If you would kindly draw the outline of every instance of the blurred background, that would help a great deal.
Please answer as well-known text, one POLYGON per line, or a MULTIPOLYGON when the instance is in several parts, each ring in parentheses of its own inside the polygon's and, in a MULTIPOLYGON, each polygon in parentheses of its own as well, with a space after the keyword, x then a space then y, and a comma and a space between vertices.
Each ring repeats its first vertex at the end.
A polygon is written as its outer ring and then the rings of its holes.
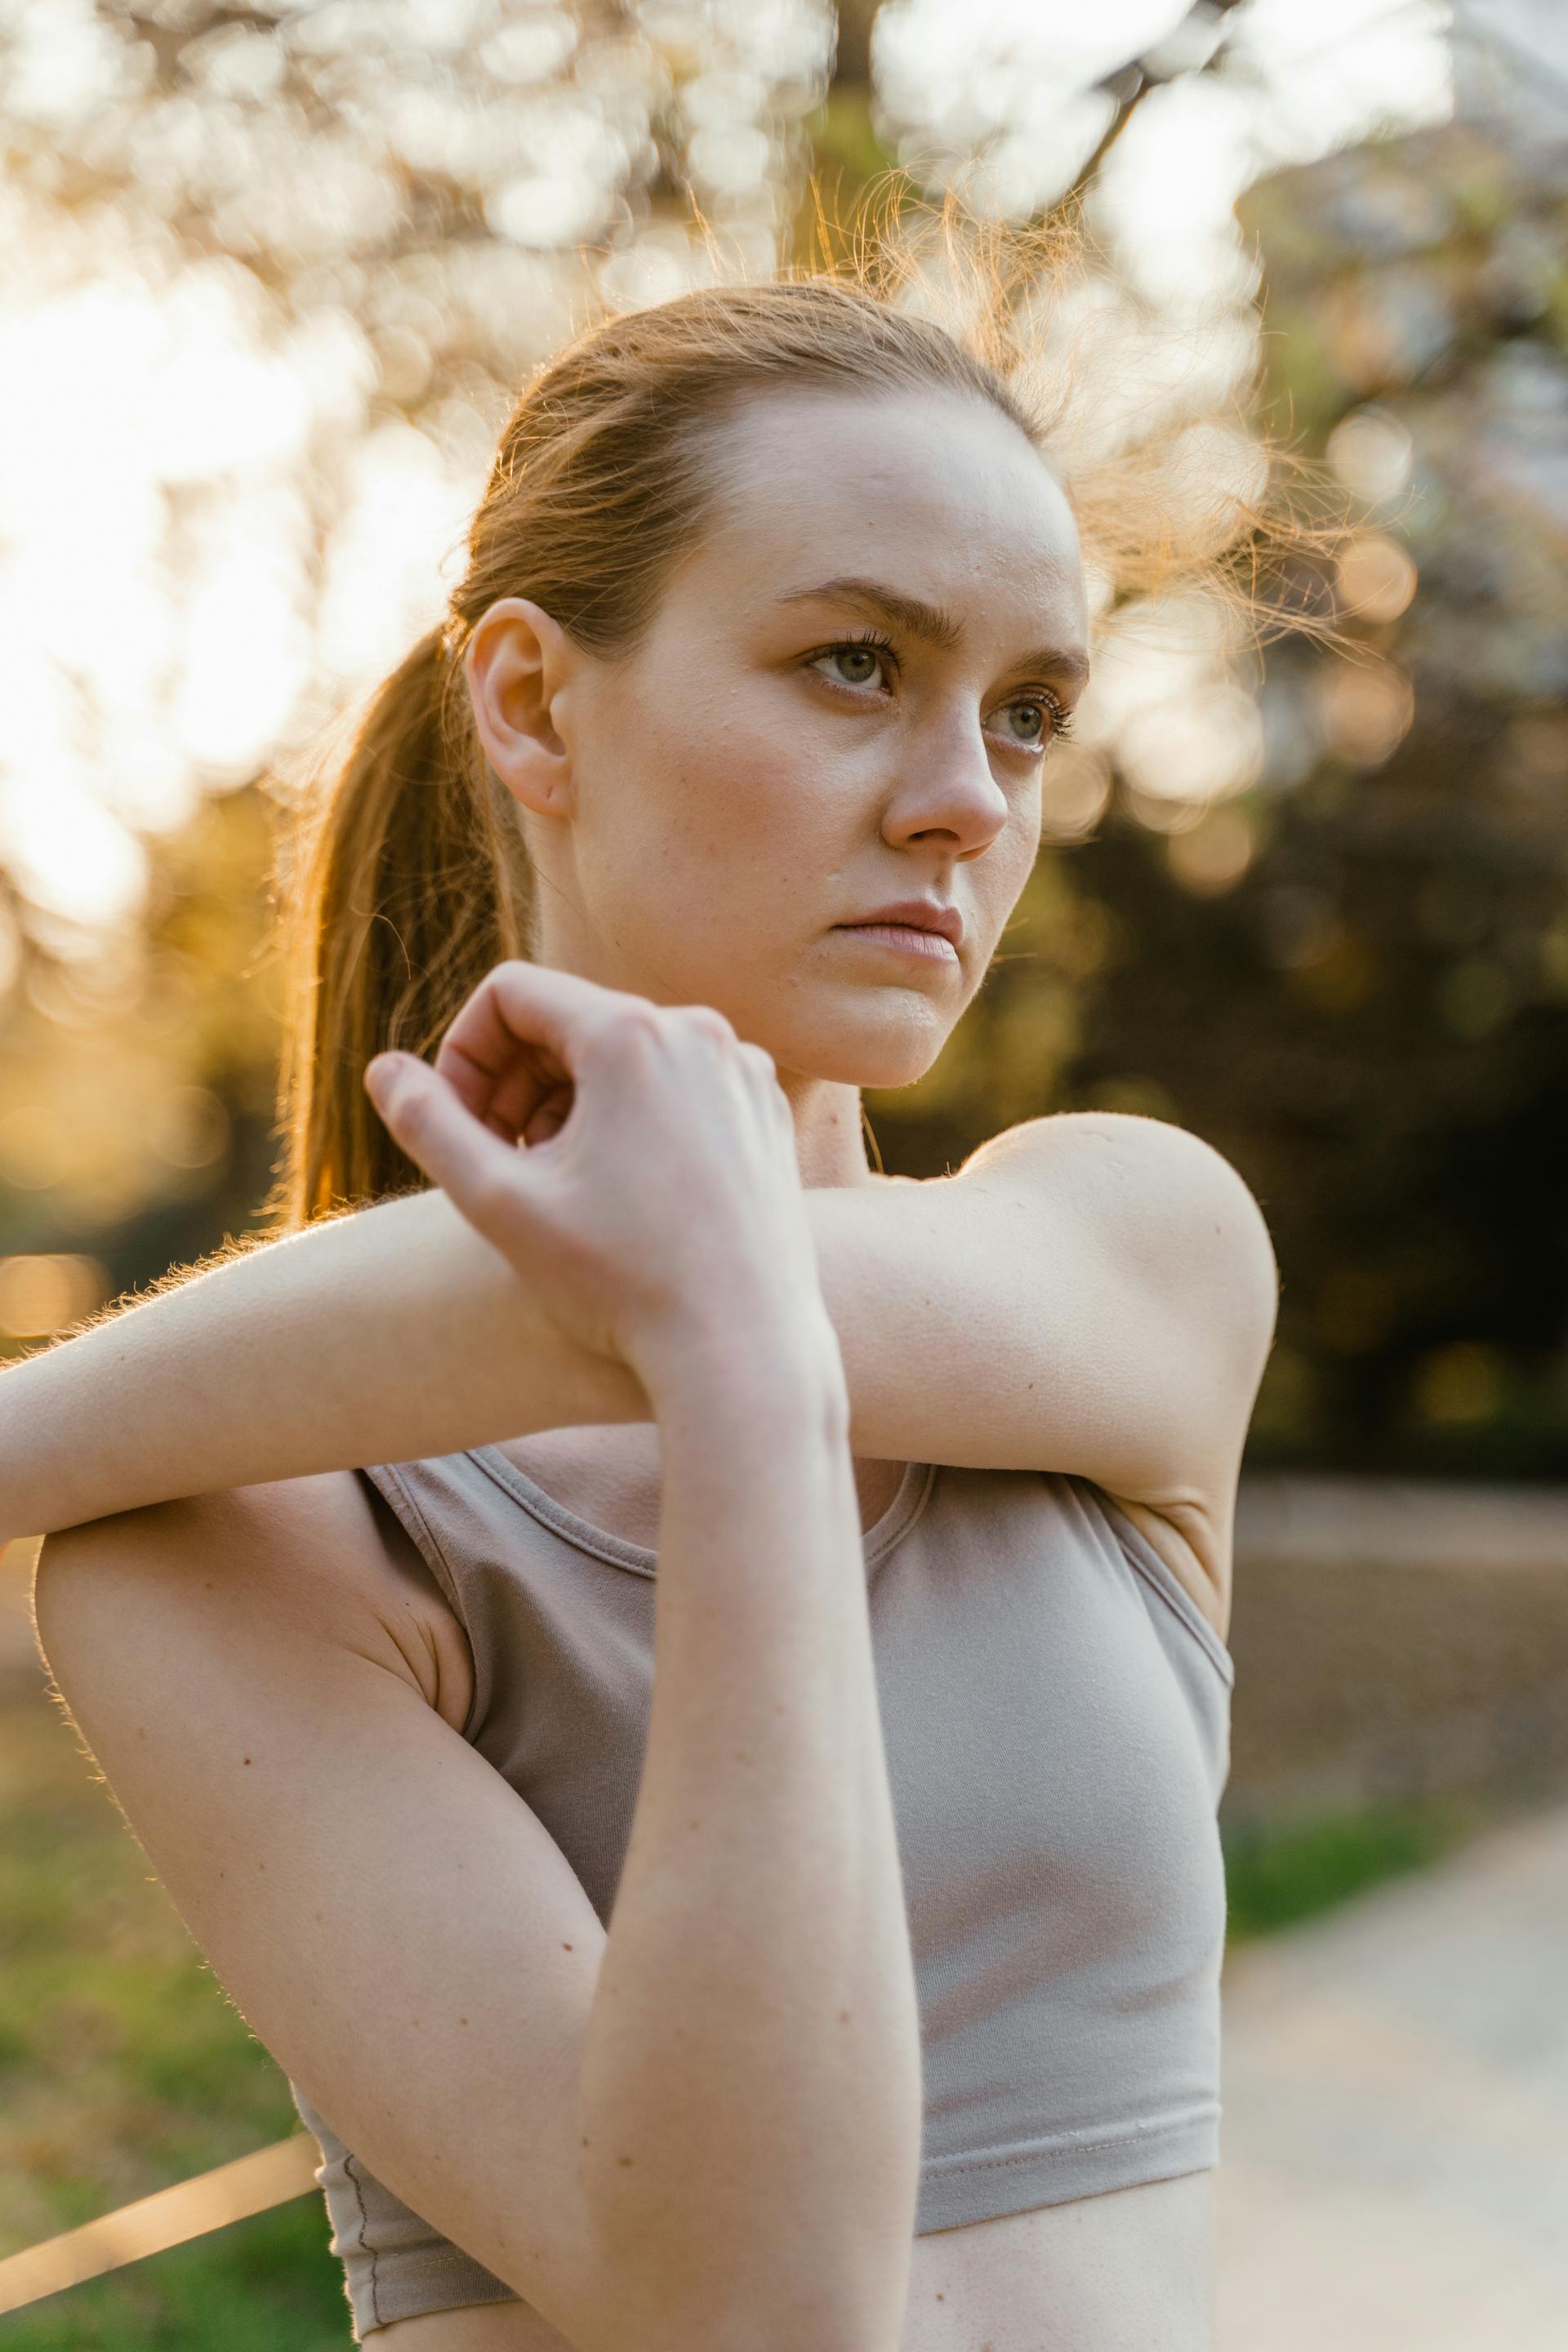
MULTIPOLYGON (((1012 1120, 1096 1105, 1176 1120, 1216 1144, 1261 1201, 1283 1272, 1279 1330, 1250 1434, 1238 1517, 1233 1774, 1225 1806, 1236 2026, 1221 2323, 1237 2352, 1361 2339, 1532 2352, 1568 2311, 1568 2143, 1544 2121, 1543 2082, 1568 2083, 1545 1954, 1563 1950, 1568 1679, 1568 17, 1549 0, 889 0, 834 9, 815 0, 0 0, 0 1363, 256 1224, 276 1169, 275 851, 305 747, 442 613, 500 426, 524 379, 598 302, 631 306, 809 257, 888 166, 1013 223, 1080 198, 1094 248, 1061 334, 1111 386, 1091 425, 1108 456, 1162 421, 1244 478, 1247 428, 1283 435, 1328 470, 1352 526, 1336 558, 1302 572, 1302 608, 1339 627, 1250 646, 1201 594, 1152 599, 1102 573, 1098 668, 1074 739, 1047 767, 1045 845, 996 967, 941 1062, 917 1088, 867 1099, 887 1168, 936 1175, 1012 1120), (1364 2154, 1404 2098, 1420 2128, 1364 2154), (1362 2262, 1321 2273, 1360 2216, 1362 2262)), ((279 2075, 224 2001, 40 1687, 16 1544, 0 1577, 0 2256, 258 2145, 295 2123, 279 2075)), ((309 2198, 0 2322, 16 2347, 324 2347, 350 2340, 319 2200, 309 2198)))

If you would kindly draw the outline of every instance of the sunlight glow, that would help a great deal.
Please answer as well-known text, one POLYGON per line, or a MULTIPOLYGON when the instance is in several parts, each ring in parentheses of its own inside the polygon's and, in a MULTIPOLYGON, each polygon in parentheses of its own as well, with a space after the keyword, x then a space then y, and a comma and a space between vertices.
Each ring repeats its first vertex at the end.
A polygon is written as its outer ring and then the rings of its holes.
MULTIPOLYGON (((586 38, 564 6, 513 16, 496 0, 351 0, 272 6, 270 26, 221 25, 186 50, 177 89, 154 90, 148 50, 85 0, 59 0, 47 12, 19 11, 0 115, 86 155, 119 198, 66 205, 47 168, 0 182, 0 445, 26 457, 0 470, 0 854, 37 916, 112 927, 134 916, 149 870, 142 838, 180 826, 202 797, 268 772, 333 699, 374 682, 442 609, 500 420, 519 383, 573 331, 586 269, 612 304, 655 301, 721 271, 773 268, 786 201, 779 143, 826 85, 833 13, 817 0, 640 0, 621 34, 586 38), (719 264, 693 226, 647 216, 590 264, 572 251, 649 168, 651 112, 679 91, 686 162, 724 249, 719 264), (405 218, 410 167, 446 175, 489 231, 420 250, 405 218), (219 249, 195 257, 164 219, 195 202, 219 249)), ((1438 120, 1452 103, 1444 9, 1434 0, 1250 1, 1229 16, 1214 68, 1146 90, 1111 147, 1090 210, 1121 272, 1093 281, 1048 316, 1041 381, 1068 358, 1093 374, 1098 396, 1077 415, 1078 460, 1114 457, 1158 419, 1192 422, 1194 467, 1223 459, 1225 498, 1247 493, 1247 436, 1214 421, 1245 388, 1258 357, 1254 267, 1235 227, 1236 199, 1257 173, 1385 128, 1438 120)), ((1085 17, 1021 0, 888 0, 875 25, 878 110, 889 140, 993 212, 1017 217, 1065 188, 1115 117, 1101 80, 1140 55, 1187 66, 1188 0, 1111 0, 1085 17)), ((1126 754, 1152 775, 1154 740, 1169 744, 1168 790, 1226 792, 1257 755, 1226 688, 1229 656, 1211 647, 1183 721, 1138 719, 1126 754)), ((1361 495, 1387 495, 1409 439, 1372 409, 1339 427, 1332 461, 1361 495)), ((1139 638, 1137 614, 1118 639, 1124 723, 1148 706, 1170 654, 1139 638), (1142 664, 1152 684, 1130 701, 1126 677, 1142 664)), ((1369 590, 1379 611, 1400 592, 1391 576, 1369 590)))

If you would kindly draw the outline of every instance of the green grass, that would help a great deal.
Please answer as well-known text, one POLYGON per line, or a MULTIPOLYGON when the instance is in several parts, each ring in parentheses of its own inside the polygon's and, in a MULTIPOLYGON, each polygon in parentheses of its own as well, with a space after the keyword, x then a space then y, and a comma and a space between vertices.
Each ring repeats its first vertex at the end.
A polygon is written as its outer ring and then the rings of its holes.
POLYGON ((326 2229, 317 2200, 303 2199, 73 2288, 0 2322, 0 2338, 8 2352, 343 2352, 353 2341, 338 2265, 326 2252, 326 2229))
MULTIPOLYGON (((0 1679, 0 2256, 29 2245, 295 2132, 300 2126, 283 2074, 222 1993, 62 1719, 26 1678, 0 1679)), ((353 2340, 341 2267, 331 2252, 324 2203, 316 2192, 0 2318, 2 2352, 351 2352, 353 2340)))
MULTIPOLYGON (((0 2256, 290 2134, 300 2126, 283 2075, 225 1999, 59 1716, 26 1675, 0 1677, 0 2256)), ((353 2332, 321 2197, 311 2194, 0 2319, 0 2352, 349 2352, 353 2332)), ((1286 1831, 1225 1832, 1231 1943, 1279 1930, 1439 1856, 1472 1824, 1458 1807, 1424 1806, 1358 1811, 1286 1831)))
POLYGON ((1481 1824, 1476 1807, 1461 1800, 1431 1800, 1360 1807, 1284 1827, 1221 1826, 1226 1880, 1227 1947, 1284 1929, 1328 1910, 1385 1881, 1419 1870, 1444 1856, 1481 1824))

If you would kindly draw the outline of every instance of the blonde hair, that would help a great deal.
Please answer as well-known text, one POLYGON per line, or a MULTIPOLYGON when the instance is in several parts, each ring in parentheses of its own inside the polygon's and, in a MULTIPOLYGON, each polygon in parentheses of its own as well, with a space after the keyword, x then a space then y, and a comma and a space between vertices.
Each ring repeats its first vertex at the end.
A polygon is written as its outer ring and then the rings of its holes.
POLYGON ((788 270, 769 282, 717 284, 590 322, 533 375, 508 416, 467 540, 468 566, 444 619, 428 630, 357 713, 345 744, 322 760, 280 856, 285 1034, 279 1098, 283 1167, 263 1213, 281 1231, 428 1182, 379 1121, 361 1083, 367 1061, 389 1046, 429 1056, 460 1005, 497 961, 536 952, 534 883, 515 805, 482 756, 462 669, 467 642, 486 610, 507 595, 535 601, 581 646, 605 656, 634 650, 676 562, 701 540, 718 499, 710 441, 749 394, 807 383, 869 393, 942 388, 988 402, 1052 459, 1075 509, 1087 561, 1116 593, 1201 578, 1247 611, 1267 606, 1263 572, 1305 534, 1273 464, 1238 488, 1224 485, 1181 425, 1127 447, 1074 431, 1084 368, 1062 344, 1063 320, 1093 320, 1085 237, 1072 218, 1019 230, 975 219, 951 193, 938 209, 910 207, 892 174, 865 200, 847 253, 826 266, 788 270))

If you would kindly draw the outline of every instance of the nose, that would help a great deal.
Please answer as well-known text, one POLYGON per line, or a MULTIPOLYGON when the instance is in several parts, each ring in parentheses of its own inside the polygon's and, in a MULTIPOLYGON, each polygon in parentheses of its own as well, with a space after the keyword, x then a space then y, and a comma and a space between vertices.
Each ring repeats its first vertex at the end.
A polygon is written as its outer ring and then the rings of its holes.
POLYGON ((997 782, 977 713, 951 710, 905 732, 898 748, 896 778, 884 814, 882 832, 889 841, 900 844, 931 834, 945 835, 959 857, 973 856, 986 848, 1005 827, 1010 811, 1009 796, 997 782))

